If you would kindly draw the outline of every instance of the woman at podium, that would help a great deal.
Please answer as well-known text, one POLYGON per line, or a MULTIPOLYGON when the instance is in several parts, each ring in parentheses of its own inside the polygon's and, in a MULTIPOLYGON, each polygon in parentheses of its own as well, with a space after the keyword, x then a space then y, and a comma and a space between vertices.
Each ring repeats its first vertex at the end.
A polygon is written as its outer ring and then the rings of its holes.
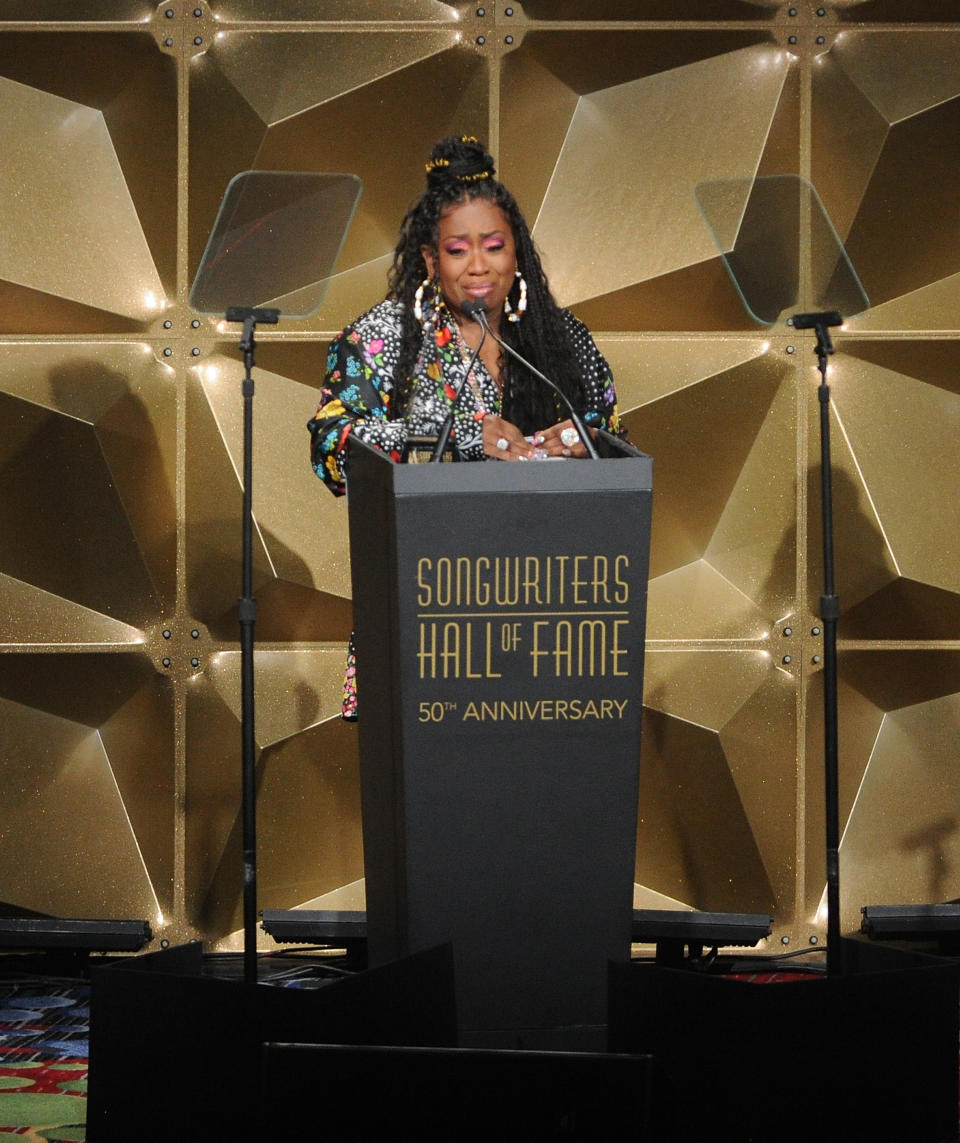
POLYGON ((351 433, 402 461, 410 440, 440 436, 450 418, 449 442, 460 460, 523 461, 587 456, 584 444, 563 402, 551 388, 501 348, 495 334, 555 384, 588 426, 619 433, 614 384, 608 367, 585 326, 554 301, 526 223, 511 193, 496 179, 493 160, 478 139, 462 135, 437 142, 426 165, 426 188, 403 220, 388 281, 388 297, 349 325, 330 345, 319 408, 308 425, 312 438, 311 460, 316 473, 337 496, 345 492, 347 442, 351 433), (490 336, 472 314, 478 304, 483 306, 490 336))

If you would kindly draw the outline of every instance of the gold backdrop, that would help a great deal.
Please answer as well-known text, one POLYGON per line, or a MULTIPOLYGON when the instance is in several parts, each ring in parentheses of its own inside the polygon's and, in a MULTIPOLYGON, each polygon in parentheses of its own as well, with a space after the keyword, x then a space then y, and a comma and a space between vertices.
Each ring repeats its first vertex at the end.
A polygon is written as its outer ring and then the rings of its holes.
MULTIPOLYGON (((630 436, 656 459, 656 484, 636 897, 638 904, 773 913, 775 948, 824 937, 818 408, 812 334, 755 322, 743 308, 694 194, 700 184, 748 185, 756 177, 797 174, 813 182, 872 303, 837 334, 832 369, 840 649, 841 883, 844 930, 856 927, 863 903, 934 902, 960 895, 960 207, 960 28, 953 0, 710 0, 455 0, 84 0, 4 0, 0 8, 0 343, 0 639, 1 907, 73 917, 149 918, 157 939, 235 946, 241 922, 239 660, 241 398, 237 332, 189 309, 188 291, 227 181, 241 169, 356 172, 365 190, 321 311, 261 332, 254 420, 260 907, 360 903, 363 874, 355 729, 337 719, 345 640, 351 625, 345 512, 309 470, 306 433, 330 335, 382 295, 394 237, 433 140, 455 130, 485 137, 531 222, 559 298, 589 323, 613 366, 630 436)), ((799 281, 809 279, 816 251, 800 242, 799 281)))

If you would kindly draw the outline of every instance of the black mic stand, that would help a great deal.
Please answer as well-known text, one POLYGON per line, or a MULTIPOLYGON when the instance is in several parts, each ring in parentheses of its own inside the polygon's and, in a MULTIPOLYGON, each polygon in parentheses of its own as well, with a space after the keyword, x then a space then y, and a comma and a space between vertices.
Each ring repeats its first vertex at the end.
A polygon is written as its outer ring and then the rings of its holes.
POLYGON ((477 303, 469 308, 465 305, 462 310, 480 324, 484 331, 489 333, 504 350, 522 364, 549 387, 560 399, 567 410, 590 458, 595 460, 599 459, 592 437, 587 431, 581 418, 570 401, 557 385, 537 369, 510 346, 493 331, 488 322, 486 305, 482 303, 477 303))
POLYGON ((455 409, 461 393, 469 378, 470 373, 478 357, 486 336, 487 328, 482 328, 481 338, 467 363, 465 372, 458 385, 450 404, 450 410, 441 428, 436 445, 430 459, 432 463, 441 462, 453 426, 455 409))
POLYGON ((813 328, 817 337, 816 353, 821 380, 819 388, 821 464, 821 500, 823 547, 823 593, 820 598, 820 617, 822 621, 824 646, 823 699, 824 714, 827 920, 827 974, 833 976, 844 971, 840 926, 839 860, 838 705, 837 680, 837 622, 839 614, 839 599, 835 592, 834 573, 834 546, 830 420, 830 391, 827 381, 828 357, 835 352, 828 328, 842 324, 842 316, 834 310, 830 312, 794 315, 789 321, 796 329, 813 328))
POLYGON ((243 407, 242 593, 238 607, 241 636, 242 838, 243 854, 243 886, 244 980, 248 985, 257 983, 256 927, 257 915, 256 867, 257 863, 256 828, 256 786, 254 716, 255 708, 254 669, 254 630, 257 608, 252 586, 252 548, 253 526, 252 499, 253 411, 254 383, 252 374, 255 358, 255 328, 257 323, 277 324, 280 310, 245 307, 230 307, 225 315, 228 322, 243 322, 243 331, 239 347, 244 356, 245 375, 242 387, 243 407))

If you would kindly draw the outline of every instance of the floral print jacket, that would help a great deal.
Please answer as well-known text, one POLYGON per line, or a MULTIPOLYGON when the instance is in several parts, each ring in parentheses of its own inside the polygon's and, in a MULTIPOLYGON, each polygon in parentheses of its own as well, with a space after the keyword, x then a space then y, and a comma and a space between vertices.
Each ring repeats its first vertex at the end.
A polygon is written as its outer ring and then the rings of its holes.
MULTIPOLYGON (((346 491, 346 450, 351 433, 400 462, 408 436, 437 436, 459 388, 451 435, 463 460, 484 460, 481 422, 487 413, 500 414, 500 396, 495 382, 478 359, 467 377, 464 346, 452 318, 445 313, 425 312, 422 348, 414 369, 415 387, 405 419, 393 419, 394 374, 401 343, 401 303, 386 299, 348 326, 330 345, 319 406, 308 426, 312 438, 311 457, 313 468, 336 496, 346 491)), ((614 385, 607 365, 584 325, 566 311, 562 311, 570 341, 581 362, 586 396, 585 419, 592 426, 619 432, 614 385)))

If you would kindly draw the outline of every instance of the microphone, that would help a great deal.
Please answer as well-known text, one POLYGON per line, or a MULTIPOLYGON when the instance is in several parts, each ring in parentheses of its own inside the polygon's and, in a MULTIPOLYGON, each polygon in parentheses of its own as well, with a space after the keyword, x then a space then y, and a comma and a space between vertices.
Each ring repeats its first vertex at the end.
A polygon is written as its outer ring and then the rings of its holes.
POLYGON ((537 369, 497 335, 489 325, 487 318, 489 310, 484 300, 462 302, 461 312, 480 324, 485 333, 489 333, 506 352, 515 358, 551 389, 561 401, 568 412, 589 456, 596 461, 599 457, 591 437, 567 396, 560 390, 558 386, 537 369))
MULTIPOLYGON (((435 463, 440 461, 447 444, 454 420, 454 411, 461 392, 466 381, 484 343, 487 331, 485 326, 482 330, 481 338, 468 363, 465 372, 458 385, 451 401, 450 410, 441 427, 434 450, 430 458, 430 463, 435 463)), ((466 313, 466 305, 471 303, 465 303, 463 309, 466 313)), ((480 301, 478 304, 483 305, 480 301)))
POLYGON ((486 315, 489 311, 485 301, 481 299, 475 301, 468 300, 463 302, 460 308, 463 314, 475 321, 482 323, 477 315, 480 314, 486 315))
POLYGON ((827 311, 828 312, 794 314, 788 321, 797 330, 825 327, 833 327, 842 326, 844 318, 838 311, 827 311))

